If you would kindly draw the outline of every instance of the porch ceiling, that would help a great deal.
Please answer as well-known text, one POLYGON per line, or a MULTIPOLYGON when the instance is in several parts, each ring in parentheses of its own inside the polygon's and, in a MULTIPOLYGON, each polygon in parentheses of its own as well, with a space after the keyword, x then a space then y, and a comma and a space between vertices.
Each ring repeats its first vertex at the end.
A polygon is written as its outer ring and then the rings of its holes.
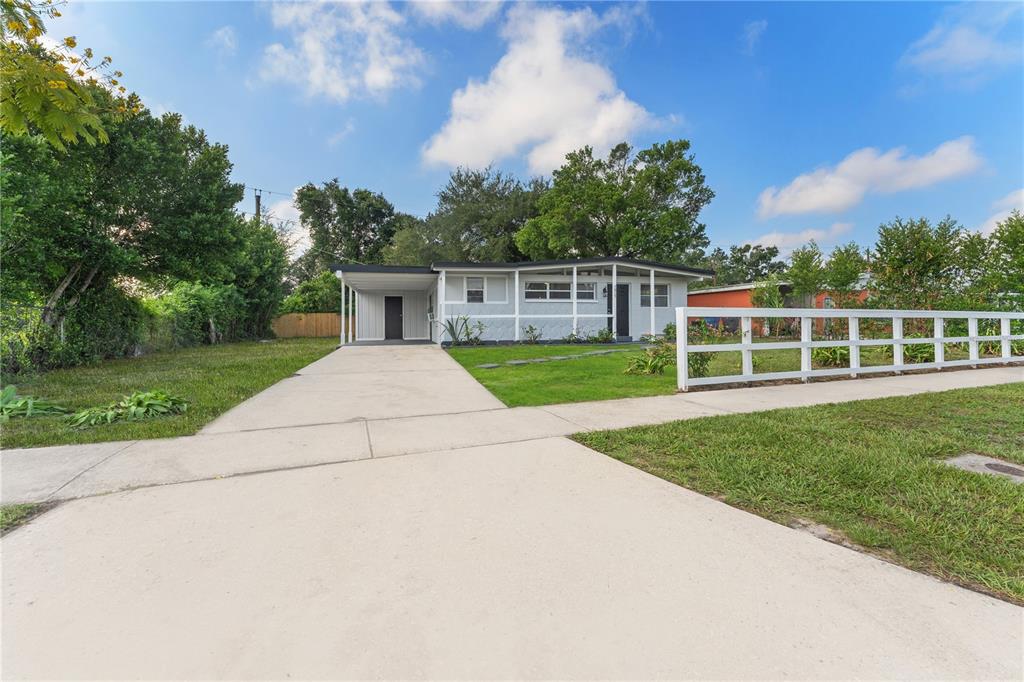
POLYGON ((436 284, 438 276, 432 273, 407 273, 355 272, 344 272, 344 282, 356 290, 368 291, 373 290, 427 290, 436 284))

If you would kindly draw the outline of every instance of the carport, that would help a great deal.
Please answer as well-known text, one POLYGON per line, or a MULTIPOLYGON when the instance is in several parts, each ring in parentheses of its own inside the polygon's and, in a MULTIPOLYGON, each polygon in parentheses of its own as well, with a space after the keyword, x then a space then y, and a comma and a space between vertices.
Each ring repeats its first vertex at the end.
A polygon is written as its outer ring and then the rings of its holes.
POLYGON ((340 341, 342 345, 357 343, 420 343, 433 341, 436 335, 433 320, 438 275, 429 267, 340 264, 333 267, 342 287, 342 310, 349 310, 349 315, 342 315, 343 324, 340 341))

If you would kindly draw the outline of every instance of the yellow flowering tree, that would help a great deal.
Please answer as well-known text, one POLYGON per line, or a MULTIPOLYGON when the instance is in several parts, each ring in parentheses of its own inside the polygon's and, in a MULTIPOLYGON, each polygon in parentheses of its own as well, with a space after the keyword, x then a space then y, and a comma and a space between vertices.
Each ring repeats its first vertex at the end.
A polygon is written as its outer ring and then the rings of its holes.
POLYGON ((90 144, 108 141, 101 119, 101 107, 113 105, 117 114, 136 113, 141 107, 135 94, 128 95, 120 80, 122 72, 110 70, 111 58, 106 56, 97 61, 90 47, 75 53, 78 44, 73 36, 58 42, 47 38, 44 20, 60 17, 57 0, 0 0, 0 129, 13 135, 41 134, 54 147, 65 151, 67 145, 83 140, 90 144), (103 87, 115 96, 111 99, 104 98, 101 106, 92 92, 97 87, 103 87))

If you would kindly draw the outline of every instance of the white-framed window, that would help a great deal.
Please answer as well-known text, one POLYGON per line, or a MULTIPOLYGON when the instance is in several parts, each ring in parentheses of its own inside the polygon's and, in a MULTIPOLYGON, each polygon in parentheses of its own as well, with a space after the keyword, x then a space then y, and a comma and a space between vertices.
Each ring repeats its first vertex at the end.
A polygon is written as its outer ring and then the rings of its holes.
POLYGON ((570 282, 526 282, 525 287, 524 296, 526 300, 571 300, 572 288, 570 282))
MULTIPOLYGON (((654 307, 669 307, 669 284, 655 284, 654 299, 654 307)), ((641 307, 651 307, 651 293, 649 284, 640 284, 640 303, 641 307)))
POLYGON ((592 282, 578 282, 576 295, 578 300, 596 300, 596 284, 592 282))
POLYGON ((484 277, 466 277, 466 303, 483 303, 485 294, 484 287, 484 277))

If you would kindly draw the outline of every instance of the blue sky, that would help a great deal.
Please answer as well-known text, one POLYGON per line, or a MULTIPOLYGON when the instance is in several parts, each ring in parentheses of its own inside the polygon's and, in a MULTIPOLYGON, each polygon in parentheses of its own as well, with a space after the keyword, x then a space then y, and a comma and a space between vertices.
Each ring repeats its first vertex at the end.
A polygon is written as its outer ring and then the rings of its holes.
MULTIPOLYGON (((641 147, 667 138, 686 137, 717 196, 702 215, 713 244, 774 243, 786 251, 812 237, 826 247, 851 240, 870 246, 879 223, 897 216, 939 218, 949 213, 970 228, 984 229, 1024 201, 1024 20, 1021 4, 854 3, 651 3, 643 4, 391 3, 357 4, 72 2, 50 26, 51 37, 75 34, 80 44, 112 56, 126 83, 154 112, 177 111, 231 149, 235 181, 274 191, 263 199, 281 218, 295 218, 287 194, 301 184, 332 179, 381 192, 402 211, 425 216, 452 165, 493 165, 520 175, 549 174, 566 151, 589 143, 602 150, 623 139, 641 147)), ((241 207, 249 212, 253 202, 249 191, 241 207)))

